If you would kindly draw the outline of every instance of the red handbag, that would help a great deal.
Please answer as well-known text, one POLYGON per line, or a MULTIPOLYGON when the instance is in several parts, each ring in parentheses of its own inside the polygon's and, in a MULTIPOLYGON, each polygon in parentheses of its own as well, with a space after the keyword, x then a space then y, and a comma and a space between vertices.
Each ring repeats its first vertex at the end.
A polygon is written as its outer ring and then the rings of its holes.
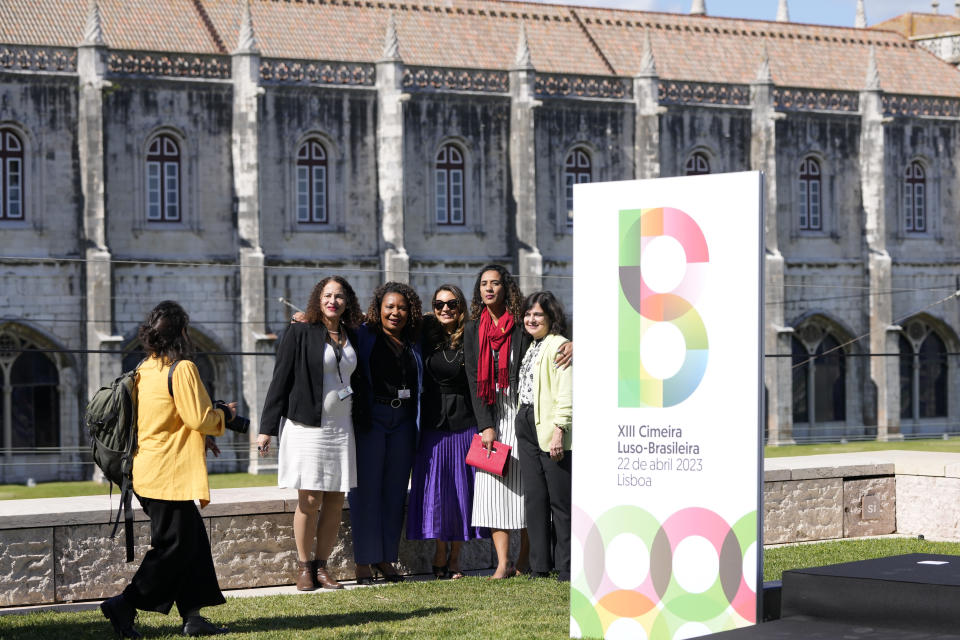
POLYGON ((502 476, 505 470, 505 466, 509 457, 512 447, 504 444, 498 441, 493 441, 493 450, 489 451, 483 446, 480 434, 474 434, 471 444, 466 457, 466 464, 470 465, 498 476, 502 476))

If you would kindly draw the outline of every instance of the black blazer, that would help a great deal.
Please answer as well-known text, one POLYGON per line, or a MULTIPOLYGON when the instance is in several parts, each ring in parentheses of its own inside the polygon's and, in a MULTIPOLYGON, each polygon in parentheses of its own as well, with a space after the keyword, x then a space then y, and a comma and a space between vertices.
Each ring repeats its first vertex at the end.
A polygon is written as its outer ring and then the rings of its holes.
MULTIPOLYGON (((328 332, 322 324, 293 323, 285 330, 278 347, 273 376, 265 399, 259 427, 259 434, 278 436, 282 418, 286 417, 305 425, 320 425, 324 397, 323 382, 323 354, 328 332)), ((357 392, 364 386, 357 367, 349 382, 355 393, 352 403, 355 412, 358 404, 357 392)), ((358 350, 356 331, 347 329, 347 335, 355 351, 358 350)))
POLYGON ((474 414, 469 385, 465 373, 465 366, 462 362, 455 377, 448 379, 436 379, 426 364, 431 357, 446 357, 442 355, 433 356, 438 352, 428 341, 424 341, 423 346, 424 369, 423 382, 423 393, 421 397, 421 427, 444 431, 461 431, 468 428, 475 428, 477 423, 474 414))
MULTIPOLYGON (((497 428, 496 404, 488 405, 477 396, 477 374, 479 343, 479 321, 469 321, 465 324, 464 335, 464 345, 465 369, 476 419, 478 433, 489 427, 497 428)), ((509 368, 510 385, 516 390, 519 378, 519 369, 523 356, 533 340, 523 328, 522 320, 515 322, 511 337, 511 360, 509 368)))

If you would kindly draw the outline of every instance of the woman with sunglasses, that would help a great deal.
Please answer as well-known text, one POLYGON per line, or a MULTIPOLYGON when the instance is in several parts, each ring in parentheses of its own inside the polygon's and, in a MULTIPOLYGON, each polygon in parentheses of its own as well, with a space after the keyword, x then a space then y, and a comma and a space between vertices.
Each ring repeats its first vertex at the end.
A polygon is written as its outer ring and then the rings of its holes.
POLYGON ((460 288, 450 284, 441 284, 434 292, 432 305, 435 313, 425 317, 422 344, 424 359, 424 389, 421 398, 421 437, 413 471, 407 519, 407 540, 436 539, 436 546, 432 570, 437 579, 464 577, 459 564, 461 542, 489 536, 488 531, 470 526, 475 471, 464 462, 477 425, 474 415, 464 364, 463 340, 466 300, 460 288))

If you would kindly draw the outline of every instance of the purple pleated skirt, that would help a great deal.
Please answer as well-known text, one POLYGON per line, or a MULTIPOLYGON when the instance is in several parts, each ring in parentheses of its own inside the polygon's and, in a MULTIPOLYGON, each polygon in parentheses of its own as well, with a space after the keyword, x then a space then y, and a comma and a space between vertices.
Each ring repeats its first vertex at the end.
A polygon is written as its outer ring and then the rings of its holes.
POLYGON ((489 529, 470 527, 474 485, 474 468, 466 465, 465 460, 475 429, 454 432, 425 429, 421 433, 421 437, 413 468, 407 515, 407 540, 438 539, 444 541, 462 541, 489 537, 489 529))

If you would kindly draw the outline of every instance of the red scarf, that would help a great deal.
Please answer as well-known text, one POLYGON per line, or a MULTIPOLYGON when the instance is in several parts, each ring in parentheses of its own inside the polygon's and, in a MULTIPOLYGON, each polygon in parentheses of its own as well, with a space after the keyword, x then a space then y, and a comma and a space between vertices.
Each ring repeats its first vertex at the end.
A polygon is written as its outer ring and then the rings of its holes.
POLYGON ((505 389, 509 386, 509 360, 512 331, 514 324, 514 317, 507 310, 499 319, 498 324, 494 324, 489 311, 485 309, 481 315, 479 326, 479 343, 477 385, 477 396, 487 404, 493 404, 495 400, 495 386, 505 389), (492 350, 499 352, 498 369, 495 376, 493 370, 493 359, 492 350))

